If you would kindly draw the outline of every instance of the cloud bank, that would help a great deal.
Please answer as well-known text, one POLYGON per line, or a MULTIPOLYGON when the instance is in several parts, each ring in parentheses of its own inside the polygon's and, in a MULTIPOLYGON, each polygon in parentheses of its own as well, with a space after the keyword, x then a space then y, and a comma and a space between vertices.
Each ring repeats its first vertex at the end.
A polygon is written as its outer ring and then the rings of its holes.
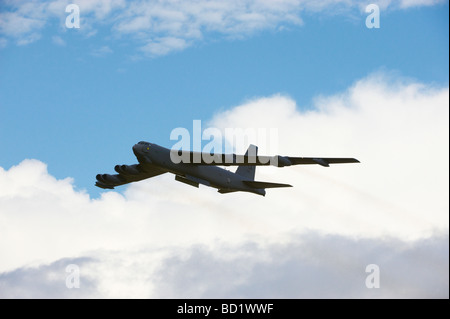
POLYGON ((219 128, 234 127, 279 128, 278 152, 283 155, 316 156, 353 156, 361 160, 362 164, 321 167, 258 168, 256 174, 258 180, 291 183, 294 188, 269 190, 265 198, 250 194, 221 195, 209 188, 198 189, 176 182, 168 174, 130 185, 123 193, 105 192, 96 200, 84 192, 74 190, 72 178, 57 180, 47 172, 47 165, 37 160, 28 160, 8 169, 0 168, 0 297, 92 297, 290 297, 448 297, 449 123, 449 90, 376 73, 356 83, 346 91, 332 96, 317 98, 311 108, 303 112, 290 97, 279 95, 254 99, 215 115, 209 122, 219 128), (81 268, 82 287, 78 290, 65 288, 65 265, 76 262, 81 268), (365 288, 365 266, 372 263, 380 265, 382 289, 365 288))
POLYGON ((24 45, 38 40, 44 31, 52 26, 62 37, 67 15, 65 9, 67 5, 73 3, 79 5, 81 22, 79 32, 89 37, 95 35, 100 28, 105 28, 110 36, 121 38, 133 38, 140 51, 149 56, 157 56, 184 49, 195 43, 206 40, 212 35, 227 38, 242 38, 264 30, 274 31, 302 25, 302 14, 307 13, 340 14, 346 15, 354 11, 366 15, 364 8, 370 3, 377 3, 382 10, 406 9, 411 7, 428 6, 446 2, 445 0, 384 0, 380 1, 326 0, 317 1, 303 0, 280 0, 276 1, 262 0, 236 0, 230 1, 208 0, 145 1, 99 0, 16 1, 8 0, 2 5, 0 15, 0 36, 3 42, 12 41, 19 45, 24 45), (54 26, 55 20, 60 26, 54 26))
POLYGON ((262 245, 250 241, 240 245, 219 245, 213 250, 200 244, 186 249, 168 248, 162 252, 149 248, 136 251, 106 251, 91 253, 89 257, 67 258, 36 267, 24 267, 0 275, 0 298, 214 298, 448 298, 449 236, 440 236, 408 243, 393 239, 380 240, 370 239, 357 240, 335 235, 323 236, 313 232, 291 237, 290 243, 262 245), (80 269, 80 289, 68 289, 65 285, 67 273, 66 266, 77 264, 80 269), (377 264, 380 270, 380 287, 370 289, 365 286, 366 278, 371 274, 365 270, 368 263, 377 264))

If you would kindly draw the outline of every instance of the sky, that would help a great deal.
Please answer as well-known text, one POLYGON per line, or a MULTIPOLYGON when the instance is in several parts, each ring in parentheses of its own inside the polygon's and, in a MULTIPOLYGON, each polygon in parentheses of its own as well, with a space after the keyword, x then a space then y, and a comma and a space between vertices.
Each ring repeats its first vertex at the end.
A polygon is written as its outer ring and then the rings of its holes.
MULTIPOLYGON (((0 298, 449 298, 449 264, 449 13, 448 1, 431 0, 335 1, 284 0, 274 1, 164 1, 84 0, 80 1, 1 1, 0 15, 0 298), (277 130, 271 146, 262 139, 248 141, 259 145, 261 155, 356 157, 362 164, 324 167, 257 168, 257 180, 293 184, 293 188, 268 190, 266 197, 238 193, 222 195, 207 187, 194 188, 177 182, 168 174, 107 191, 94 187, 96 173, 113 173, 115 164, 137 164, 130 147, 142 140, 172 147, 171 132, 180 127, 192 132, 194 120, 201 120, 202 129, 215 128, 223 132, 230 128, 277 130), (373 3, 379 7, 380 28, 368 28, 366 6, 373 3), (367 288, 367 265, 379 266, 380 288, 367 288), (75 3, 79 9, 79 28, 68 28, 66 6, 75 3), (79 267, 80 288, 67 288, 68 265, 79 267)), ((246 149, 236 145, 236 153, 246 149)))

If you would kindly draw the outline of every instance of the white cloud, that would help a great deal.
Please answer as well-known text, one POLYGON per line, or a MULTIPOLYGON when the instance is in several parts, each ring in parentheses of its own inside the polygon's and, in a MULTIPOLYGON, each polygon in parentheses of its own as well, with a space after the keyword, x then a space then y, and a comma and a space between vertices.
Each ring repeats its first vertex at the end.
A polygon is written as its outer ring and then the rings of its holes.
POLYGON ((152 42, 150 42, 143 47, 142 46, 142 50, 152 56, 157 56, 164 55, 172 51, 176 51, 181 50, 185 48, 190 45, 183 39, 176 38, 170 37, 165 37, 167 38, 156 39, 152 42))
MULTIPOLYGON (((279 128, 279 139, 278 152, 283 155, 294 154, 305 156, 357 157, 363 164, 323 170, 318 167, 311 167, 277 170, 259 170, 260 178, 275 178, 279 181, 291 181, 306 202, 297 205, 323 210, 323 214, 310 214, 303 216, 304 221, 315 228, 340 228, 342 232, 359 227, 360 234, 388 234, 408 237, 433 233, 434 229, 448 229, 448 188, 448 108, 449 102, 448 89, 437 89, 419 84, 397 82, 381 75, 375 75, 357 83, 344 94, 316 99, 316 109, 298 113, 295 102, 288 98, 279 96, 254 100, 216 116, 210 124, 220 128, 230 127, 279 128), (359 208, 350 213, 357 201, 359 208), (342 207, 338 211, 332 207, 342 207)), ((294 201, 288 199, 292 194, 288 191, 276 194, 280 202, 296 205, 294 201)))
POLYGON ((444 254, 448 247, 448 236, 437 237, 408 244, 395 240, 355 240, 339 236, 321 236, 314 233, 308 233, 300 236, 292 236, 290 243, 262 246, 249 242, 241 246, 221 247, 220 254, 201 246, 195 247, 186 253, 174 252, 172 257, 166 257, 159 268, 153 275, 158 288, 155 296, 166 298, 412 298, 448 298, 448 254, 444 254), (366 265, 375 263, 380 267, 380 289, 366 289, 365 280, 368 275, 365 271, 366 265))
POLYGON ((20 12, 5 12, 0 14, 0 32, 6 35, 16 37, 33 33, 43 27, 45 23, 44 21, 39 19, 26 17, 21 15, 20 12))
POLYGON ((431 6, 444 3, 448 0, 401 0, 400 3, 400 7, 403 8, 417 7, 424 6, 431 6))
POLYGON ((393 239, 352 239, 341 236, 323 236, 312 232, 291 236, 289 243, 263 245, 250 241, 237 245, 218 243, 214 249, 199 245, 187 248, 166 248, 163 252, 149 247, 137 250, 116 251, 97 251, 82 257, 61 259, 51 263, 34 267, 23 267, 10 272, 0 273, 0 298, 211 298, 448 298, 449 261, 448 256, 448 236, 440 236, 408 243, 393 239), (376 264, 380 270, 380 289, 368 289, 365 284, 368 274, 365 267, 370 264, 376 264), (66 266, 76 264, 80 271, 80 289, 67 289, 65 285, 67 275, 66 266))
MULTIPOLYGON (((64 27, 66 15, 65 8, 70 2, 79 5, 81 21, 81 33, 88 36, 96 33, 96 29, 102 27, 109 28, 114 35, 120 37, 132 37, 140 48, 152 56, 165 54, 185 48, 191 43, 206 39, 212 34, 230 38, 242 38, 263 30, 281 30, 288 26, 297 26, 302 24, 301 15, 305 12, 346 15, 355 11, 365 16, 364 7, 375 1, 333 0, 312 1, 308 0, 279 0, 275 1, 261 0, 237 0, 227 1, 213 0, 135 1, 113 0, 55 0, 53 1, 8 1, 0 15, 0 36, 14 39, 19 43, 28 43, 37 40, 46 26, 51 25, 50 21, 59 20, 60 27, 64 27)), ((403 9, 411 7, 435 5, 444 2, 439 0, 381 0, 376 2, 382 10, 391 9, 403 9)))
MULTIPOLYGON (((323 269, 333 288, 327 295, 323 281, 310 296, 338 296, 340 285, 351 285, 343 290, 346 297, 370 296, 355 283, 365 276, 359 268, 371 263, 390 264, 386 283, 393 284, 377 296, 394 297, 442 296, 442 286, 435 293, 430 286, 448 275, 448 249, 441 249, 444 241, 448 246, 449 203, 449 89, 402 81, 376 74, 358 82, 343 93, 317 99, 313 108, 308 111, 300 111, 292 99, 280 95, 252 100, 215 116, 211 121, 216 127, 279 127, 279 151, 282 155, 315 156, 354 156, 361 160, 362 164, 319 167, 257 168, 257 180, 292 183, 293 188, 269 190, 265 198, 251 194, 241 193, 222 195, 209 188, 197 189, 177 182, 168 174, 130 185, 123 193, 106 192, 98 199, 90 199, 86 193, 73 190, 72 179, 57 180, 47 172, 46 165, 38 160, 27 160, 7 170, 0 168, 0 271, 0 286, 43 284, 42 280, 24 281, 21 274, 47 275, 57 261, 66 258, 90 258, 85 264, 92 289, 84 295, 107 296, 183 296, 179 275, 197 260, 205 273, 214 277, 214 268, 219 264, 230 282, 218 295, 258 296, 256 272, 260 276, 272 269, 286 271, 286 277, 268 279, 263 286, 308 280, 293 269, 323 269), (422 260, 440 271, 430 272, 423 262, 411 270, 416 280, 409 285, 400 268, 412 261, 422 260), (349 266, 344 280, 331 266, 341 259, 339 268, 349 266), (420 248, 427 242, 434 242, 442 255, 420 248), (291 259, 283 259, 276 252, 296 251, 291 259), (381 259, 387 247, 393 263, 381 259), (242 266, 235 275, 230 268, 234 262, 242 266), (348 258, 358 246, 360 255, 348 258), (161 281, 154 281, 153 273, 158 274, 161 281), (253 251, 248 250, 249 245, 257 245, 253 251), (102 279, 97 269, 102 269, 102 279), (124 280, 113 281, 118 276, 124 280)), ((190 296, 207 296, 210 290, 206 281, 194 290, 188 290, 190 296)), ((312 286, 321 280, 317 272, 311 271, 309 279, 312 286)), ((448 294, 448 279, 441 284, 446 285, 448 294)))

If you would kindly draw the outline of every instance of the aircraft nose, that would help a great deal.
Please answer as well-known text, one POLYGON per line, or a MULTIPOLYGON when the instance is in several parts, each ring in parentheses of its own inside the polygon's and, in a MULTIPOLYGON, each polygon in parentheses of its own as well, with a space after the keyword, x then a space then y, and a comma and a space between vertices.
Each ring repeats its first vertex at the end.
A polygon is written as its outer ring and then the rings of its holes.
POLYGON ((135 144, 132 148, 133 152, 137 157, 138 154, 138 144, 135 144))

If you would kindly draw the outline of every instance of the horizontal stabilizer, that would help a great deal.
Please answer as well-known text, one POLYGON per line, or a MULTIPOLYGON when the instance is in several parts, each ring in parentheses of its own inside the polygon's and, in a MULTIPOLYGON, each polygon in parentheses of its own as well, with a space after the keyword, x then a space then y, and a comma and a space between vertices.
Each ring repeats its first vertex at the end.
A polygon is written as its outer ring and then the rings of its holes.
POLYGON ((288 184, 272 183, 268 182, 252 181, 243 181, 243 183, 250 187, 258 189, 271 188, 290 187, 292 187, 293 186, 288 184))

